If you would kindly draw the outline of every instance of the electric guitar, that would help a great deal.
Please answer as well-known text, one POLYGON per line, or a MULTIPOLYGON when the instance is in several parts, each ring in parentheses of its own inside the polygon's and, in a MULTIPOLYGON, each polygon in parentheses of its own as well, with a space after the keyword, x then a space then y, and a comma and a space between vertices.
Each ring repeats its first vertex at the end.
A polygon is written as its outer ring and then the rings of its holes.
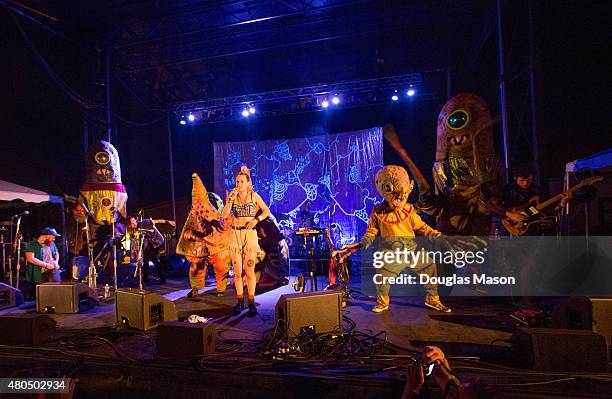
MULTIPOLYGON (((335 256, 330 256, 329 267, 330 275, 335 274, 340 281, 345 285, 349 283, 350 277, 348 265, 348 260, 341 261, 342 257, 340 253, 336 253, 335 256)), ((327 240, 329 248, 332 254, 336 249, 330 234, 329 228, 325 228, 325 236, 327 240)))
POLYGON ((546 208, 560 201, 565 194, 572 193, 583 187, 591 185, 604 179, 600 176, 587 178, 564 192, 560 193, 544 202, 537 204, 527 203, 529 204, 510 209, 514 212, 518 212, 527 218, 524 221, 520 222, 513 221, 506 217, 501 220, 501 223, 511 236, 521 236, 528 232, 529 228, 534 224, 539 223, 547 217, 541 212, 546 208))

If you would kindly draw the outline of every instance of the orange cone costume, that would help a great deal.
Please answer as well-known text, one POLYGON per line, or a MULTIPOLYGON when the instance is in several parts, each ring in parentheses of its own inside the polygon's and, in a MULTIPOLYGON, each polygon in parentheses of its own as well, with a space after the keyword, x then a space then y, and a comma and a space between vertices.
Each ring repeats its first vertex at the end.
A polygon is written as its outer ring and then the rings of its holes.
POLYGON ((196 296, 199 290, 204 287, 206 272, 208 264, 212 264, 215 272, 217 293, 222 294, 226 289, 230 263, 229 250, 229 241, 230 231, 224 229, 220 211, 210 202, 209 195, 213 194, 216 205, 221 199, 213 193, 208 193, 199 176, 195 172, 192 176, 193 181, 192 192, 192 207, 182 231, 177 247, 177 254, 184 255, 191 264, 189 271, 189 277, 192 290, 189 297, 196 296))

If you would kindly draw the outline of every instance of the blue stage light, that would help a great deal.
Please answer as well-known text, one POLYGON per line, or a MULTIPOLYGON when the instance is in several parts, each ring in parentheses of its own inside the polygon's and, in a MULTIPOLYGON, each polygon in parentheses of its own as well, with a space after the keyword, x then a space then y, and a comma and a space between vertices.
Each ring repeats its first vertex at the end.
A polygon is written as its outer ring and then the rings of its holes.
POLYGON ((191 122, 193 122, 195 119, 195 117, 191 112, 188 116, 188 120, 191 122))
POLYGON ((335 105, 339 104, 340 102, 340 98, 338 96, 334 96, 332 99, 332 103, 335 105))
POLYGON ((248 110, 250 114, 255 114, 256 112, 256 111, 255 107, 251 106, 248 110))
POLYGON ((329 102, 326 100, 324 100, 321 105, 322 105, 323 108, 327 108, 329 106, 329 102))
POLYGON ((399 99, 400 98, 396 95, 398 94, 395 94, 390 98, 394 101, 398 101, 399 99))
POLYGON ((179 123, 182 125, 186 125, 186 121, 182 119, 179 123))
POLYGON ((406 94, 411 97, 415 95, 416 91, 415 90, 411 88, 412 89, 408 89, 406 94))
POLYGON ((246 109, 245 108, 242 112, 242 116, 244 117, 248 117, 250 114, 248 110, 246 109))

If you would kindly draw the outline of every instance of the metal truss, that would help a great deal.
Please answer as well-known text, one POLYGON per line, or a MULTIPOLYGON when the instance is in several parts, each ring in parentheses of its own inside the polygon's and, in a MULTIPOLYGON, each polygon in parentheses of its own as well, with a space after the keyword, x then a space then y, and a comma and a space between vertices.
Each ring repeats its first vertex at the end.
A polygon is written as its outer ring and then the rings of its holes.
MULTIPOLYGON (((347 81, 288 89, 263 92, 236 96, 212 98, 194 101, 176 103, 172 109, 177 116, 182 117, 188 114, 194 115, 196 123, 211 123, 241 117, 241 112, 247 107, 256 107, 258 116, 272 116, 290 113, 307 112, 322 110, 322 101, 327 100, 331 102, 332 97, 336 95, 341 99, 342 107, 366 106, 391 102, 391 95, 395 90, 399 92, 411 87, 417 87, 423 83, 423 73, 411 73, 400 75, 363 80, 347 81)), ((418 99, 431 98, 435 96, 430 93, 419 93, 418 99)))

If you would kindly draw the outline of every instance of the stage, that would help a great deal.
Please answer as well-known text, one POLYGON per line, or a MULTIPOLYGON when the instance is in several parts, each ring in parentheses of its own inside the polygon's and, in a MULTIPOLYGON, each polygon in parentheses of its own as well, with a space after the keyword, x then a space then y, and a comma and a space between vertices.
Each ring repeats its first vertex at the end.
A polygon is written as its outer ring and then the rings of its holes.
MULTIPOLYGON (((511 397, 539 398, 554 397, 609 397, 612 390, 609 375, 577 377, 578 373, 545 373, 521 369, 514 359, 509 339, 517 324, 509 315, 517 308, 506 298, 476 297, 444 298, 454 313, 445 314, 425 309, 420 297, 392 298, 391 310, 381 314, 370 312, 375 299, 362 296, 357 291, 342 310, 344 318, 352 321, 360 336, 377 337, 388 348, 366 357, 358 356, 353 358, 276 360, 271 357, 258 357, 257 352, 265 332, 275 327, 274 308, 280 295, 296 292, 288 285, 256 296, 258 315, 252 318, 230 315, 235 299, 233 287, 229 287, 224 297, 217 297, 213 281, 209 281, 199 297, 187 300, 188 282, 183 278, 174 278, 160 286, 154 278, 146 289, 160 294, 175 303, 179 321, 196 314, 210 319, 218 328, 216 353, 197 358, 163 358, 156 355, 156 329, 145 332, 115 325, 115 307, 112 299, 84 312, 75 314, 49 314, 59 325, 53 341, 37 346, 0 346, 0 373, 4 376, 32 375, 49 376, 68 374, 78 378, 75 397, 210 397, 214 398, 303 397, 346 398, 350 397, 399 398, 405 381, 403 376, 410 352, 426 345, 438 345, 444 350, 453 368, 463 380, 479 378, 491 384, 502 384, 511 397), (565 379, 551 385, 540 382, 565 379)), ((0 315, 34 313, 35 302, 26 302, 21 307, 2 310, 0 315)), ((319 287, 326 283, 320 278, 319 287)))

